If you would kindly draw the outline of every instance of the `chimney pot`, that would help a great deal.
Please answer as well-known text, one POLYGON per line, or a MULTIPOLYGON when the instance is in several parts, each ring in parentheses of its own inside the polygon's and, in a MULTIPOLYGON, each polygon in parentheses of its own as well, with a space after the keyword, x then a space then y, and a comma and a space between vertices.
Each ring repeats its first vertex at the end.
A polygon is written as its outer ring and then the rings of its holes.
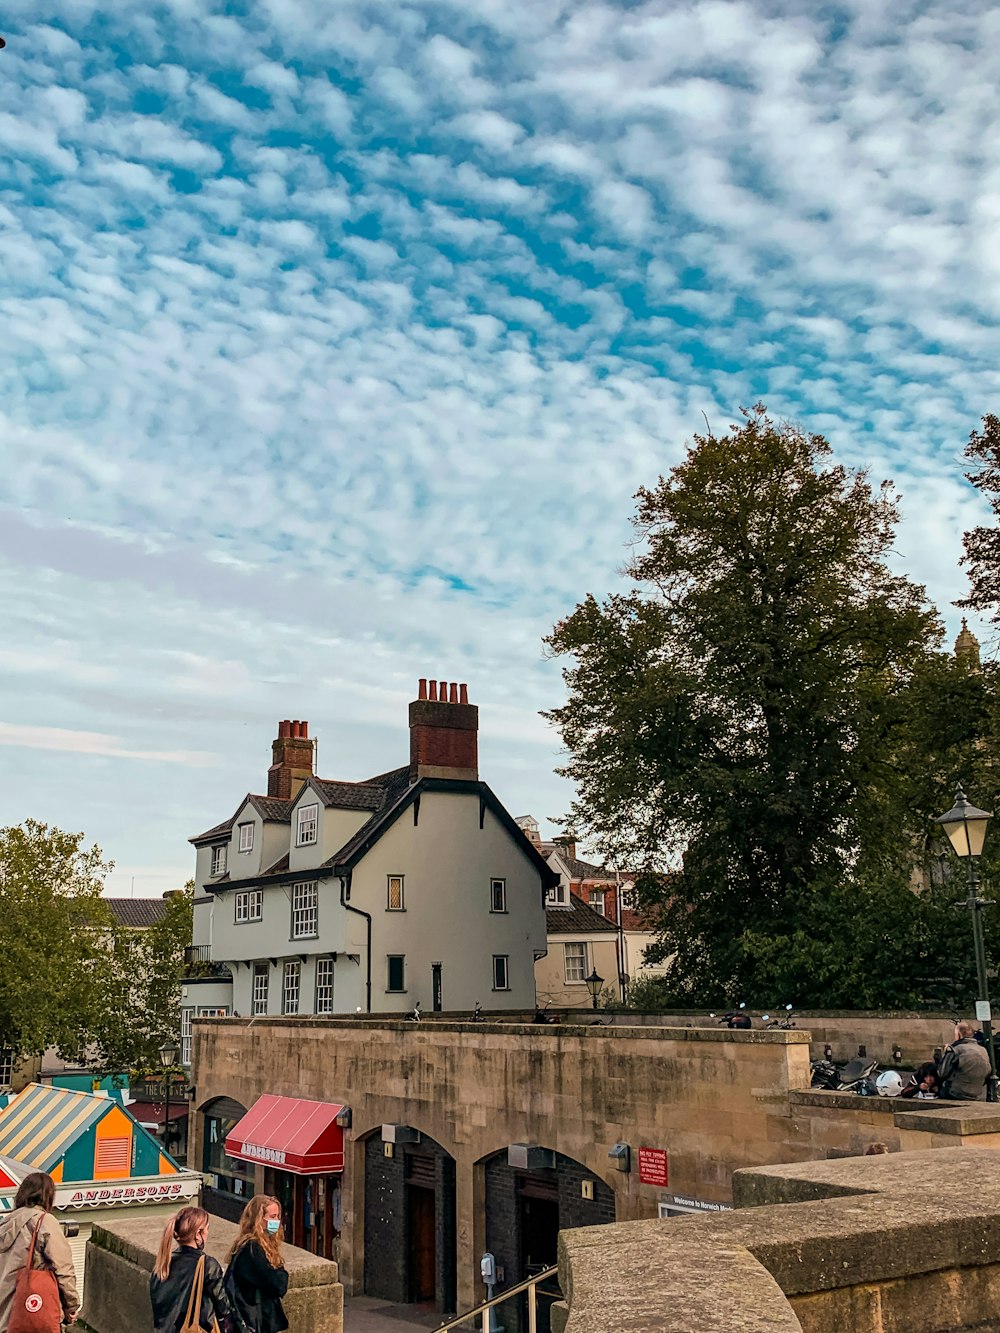
POLYGON ((445 681, 439 681, 439 700, 442 702, 447 702, 447 689, 448 683, 445 681))
POLYGON ((466 683, 461 683, 459 687, 459 702, 462 704, 468 704, 468 688, 466 683))
POLYGON ((287 720, 283 720, 279 722, 278 733, 279 738, 284 738, 290 736, 290 729, 291 723, 287 720))
POLYGON ((436 680, 431 680, 429 683, 429 701, 437 701, 437 684, 436 680))
POLYGON ((418 695, 418 700, 427 700, 427 682, 426 678, 420 678, 419 682, 418 695))
POLYGON ((300 736, 303 738, 308 738, 308 721, 301 721, 300 736))
POLYGON ((458 692, 458 687, 455 682, 450 683, 449 700, 450 703, 455 704, 459 703, 458 692))

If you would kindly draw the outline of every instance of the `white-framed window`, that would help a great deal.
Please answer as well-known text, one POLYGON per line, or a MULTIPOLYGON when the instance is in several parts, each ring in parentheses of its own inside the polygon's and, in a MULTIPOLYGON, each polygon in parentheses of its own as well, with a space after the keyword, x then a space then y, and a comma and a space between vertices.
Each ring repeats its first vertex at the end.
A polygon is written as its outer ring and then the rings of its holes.
POLYGON ((0 1088, 9 1088, 12 1083, 14 1065, 13 1054, 9 1051, 0 1051, 0 1088))
POLYGON ((309 881, 292 885, 292 910, 291 933, 292 939, 316 938, 318 931, 318 881, 309 881))
POLYGON ((248 853, 252 851, 254 843, 254 826, 252 822, 250 823, 244 823, 239 825, 239 853, 248 853))
POLYGON ((235 896, 235 923, 245 923, 262 920, 262 907, 263 889, 254 890, 238 892, 235 896))
POLYGON ((493 966, 493 991, 504 991, 509 990, 509 955, 494 955, 492 960, 493 966))
POLYGON ((387 911, 404 911, 404 877, 400 875, 387 875, 387 911))
POLYGON ((299 808, 297 812, 296 845, 301 846, 317 843, 318 817, 319 806, 316 802, 299 808))
POLYGON ((569 890, 567 885, 561 882, 559 884, 549 888, 546 892, 545 904, 547 907, 558 906, 569 906, 569 890))
POLYGON ((506 897, 506 881, 502 878, 492 878, 490 882, 490 909, 492 913, 503 913, 507 912, 506 897))
POLYGON ((398 993, 405 991, 405 955, 387 955, 386 991, 390 993, 394 992, 398 993))
POLYGON ((564 942, 564 975, 566 984, 583 983, 587 975, 587 944, 583 942, 564 942))
POLYGON ((226 872, 228 859, 228 846, 224 844, 212 847, 211 866, 211 873, 212 877, 221 875, 226 872))
POLYGON ((593 911, 602 916, 605 916, 605 894, 603 890, 599 889, 592 889, 589 893, 589 904, 593 911))
POLYGON ((191 1063, 192 1049, 192 1021, 195 1009, 189 1007, 181 1008, 181 1064, 188 1067, 191 1063))
POLYGON ((253 1016, 266 1015, 268 1010, 268 999, 269 965, 265 963, 255 963, 253 968, 252 987, 252 998, 251 1007, 253 1016))
POLYGON ((333 1007, 334 995, 334 976, 335 960, 331 957, 321 957, 316 960, 316 981, 315 1014, 331 1014, 335 1011, 333 1007))
POLYGON ((282 983, 282 1014, 293 1015, 299 1013, 301 970, 301 962, 297 960, 284 961, 282 983))
POLYGON ((199 1006, 197 1010, 197 1015, 199 1018, 208 1017, 222 1017, 229 1016, 230 1012, 229 1007, 205 1007, 199 1006))

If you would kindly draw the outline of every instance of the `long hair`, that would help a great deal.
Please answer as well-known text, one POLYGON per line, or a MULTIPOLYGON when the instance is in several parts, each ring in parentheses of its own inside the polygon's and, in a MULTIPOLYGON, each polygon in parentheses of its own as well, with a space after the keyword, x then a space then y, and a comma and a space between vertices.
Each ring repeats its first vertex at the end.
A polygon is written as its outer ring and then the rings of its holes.
POLYGON ((44 1172, 32 1172, 25 1176, 19 1186, 15 1199, 15 1208, 41 1206, 45 1212, 52 1212, 55 1195, 55 1185, 50 1175, 44 1172))
POLYGON ((243 1246, 252 1240, 258 1243, 272 1268, 285 1268, 280 1248, 284 1238, 283 1227, 273 1236, 266 1229, 265 1212, 270 1205, 276 1204, 280 1206, 279 1201, 271 1196, 262 1194, 253 1196, 244 1209, 240 1220, 238 1233, 229 1255, 230 1261, 243 1246))
POLYGON ((175 1240, 178 1245, 192 1245, 197 1232, 210 1221, 208 1212, 200 1207, 186 1206, 178 1211, 167 1223, 162 1234, 154 1267, 155 1276, 164 1281, 169 1274, 173 1247, 175 1240))

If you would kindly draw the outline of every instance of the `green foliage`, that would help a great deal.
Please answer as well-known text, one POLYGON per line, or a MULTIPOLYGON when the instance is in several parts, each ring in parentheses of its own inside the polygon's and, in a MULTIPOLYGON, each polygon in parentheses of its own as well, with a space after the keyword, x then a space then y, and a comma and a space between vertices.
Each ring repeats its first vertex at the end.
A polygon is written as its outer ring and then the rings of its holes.
POLYGON ((82 837, 28 819, 23 825, 0 829, 0 1017, 0 1046, 20 1057, 53 1046, 74 1059, 88 1039, 102 1007, 107 956, 100 928, 111 928, 110 912, 101 897, 104 876, 111 869, 96 846, 86 850, 82 837))
MULTIPOLYGON (((970 593, 959 605, 989 614, 994 624, 1000 624, 1000 528, 977 526, 964 535, 965 554, 962 559, 969 577, 970 593)), ((1000 518, 1000 418, 990 413, 982 418, 983 430, 972 432, 964 455, 978 466, 966 476, 989 503, 995 517, 1000 518)))
POLYGON ((112 964, 107 985, 107 1003, 94 1028, 93 1037, 97 1050, 93 1063, 97 1070, 108 1072, 160 1067, 158 1048, 168 1040, 179 1041, 179 989, 184 949, 191 941, 193 909, 193 882, 189 882, 183 891, 167 899, 164 917, 150 928, 138 929, 116 926, 111 941, 112 964))
POLYGON ((865 474, 833 465, 826 440, 770 419, 759 405, 725 436, 697 436, 684 461, 637 497, 637 551, 626 570, 634 586, 599 603, 589 596, 547 640, 553 652, 574 659, 564 672, 569 702, 548 714, 559 727, 571 758, 563 769, 579 792, 568 822, 613 864, 643 868, 636 885, 641 904, 655 915, 659 941, 652 957, 668 964, 656 995, 670 1005, 766 1004, 823 1006, 940 1003, 942 984, 963 991, 968 922, 951 909, 955 888, 915 895, 909 887, 915 864, 925 858, 930 817, 949 807, 959 771, 976 797, 995 789, 983 741, 997 716, 995 678, 940 654, 941 627, 923 589, 888 568, 898 509, 889 483, 873 488, 865 474))

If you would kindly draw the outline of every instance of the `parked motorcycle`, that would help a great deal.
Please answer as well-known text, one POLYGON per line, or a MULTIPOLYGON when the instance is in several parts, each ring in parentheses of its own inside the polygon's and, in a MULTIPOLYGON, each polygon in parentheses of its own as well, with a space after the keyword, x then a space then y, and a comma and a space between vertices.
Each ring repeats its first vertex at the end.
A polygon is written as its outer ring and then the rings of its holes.
POLYGON ((857 1056, 839 1067, 828 1057, 811 1063, 811 1088, 853 1093, 864 1096, 873 1096, 878 1094, 877 1080, 878 1062, 873 1057, 857 1056))

